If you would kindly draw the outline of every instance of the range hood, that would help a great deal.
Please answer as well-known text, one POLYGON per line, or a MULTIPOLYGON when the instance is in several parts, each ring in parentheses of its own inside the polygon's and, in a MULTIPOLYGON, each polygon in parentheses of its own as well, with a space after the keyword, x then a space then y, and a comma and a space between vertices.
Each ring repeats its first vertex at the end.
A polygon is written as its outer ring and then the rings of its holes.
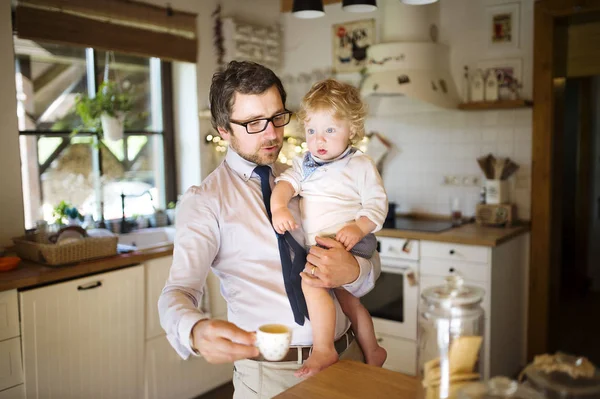
POLYGON ((445 108, 456 108, 460 101, 450 70, 449 59, 449 48, 437 42, 437 27, 439 23, 439 3, 422 6, 407 6, 396 0, 383 0, 382 5, 382 13, 380 18, 382 37, 382 43, 369 46, 367 50, 367 75, 361 86, 361 95, 366 96, 401 96, 445 108))

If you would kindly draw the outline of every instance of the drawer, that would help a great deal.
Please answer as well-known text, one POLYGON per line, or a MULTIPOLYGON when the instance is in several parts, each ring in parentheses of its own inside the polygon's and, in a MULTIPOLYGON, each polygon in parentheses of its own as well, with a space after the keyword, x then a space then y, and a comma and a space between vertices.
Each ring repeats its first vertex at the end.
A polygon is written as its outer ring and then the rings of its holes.
POLYGON ((25 392, 24 385, 22 384, 2 391, 0 391, 0 399, 25 399, 25 392))
POLYGON ((419 240, 411 240, 399 238, 381 237, 377 237, 379 253, 382 259, 387 258, 394 258, 408 260, 419 260, 419 240))
POLYGON ((427 275, 443 277, 455 274, 462 276, 466 280, 471 280, 485 282, 489 281, 489 266, 485 264, 469 263, 457 260, 456 261, 435 259, 427 258, 423 258, 420 263, 420 271, 421 275, 427 275))
POLYGON ((21 339, 19 337, 0 342, 0 390, 15 386, 23 383, 23 379, 21 351, 21 339))
POLYGON ((384 348, 387 352, 387 359, 383 366, 383 368, 408 375, 415 376, 416 374, 417 352, 417 345, 415 341, 407 340, 383 334, 376 333, 377 340, 380 346, 384 348))
POLYGON ((462 261, 484 263, 489 263, 490 253, 490 248, 481 246, 474 246, 458 244, 427 241, 421 241, 421 258, 433 258, 462 261))
POLYGON ((20 335, 18 311, 18 305, 17 290, 1 291, 0 294, 0 341, 16 337, 20 335))

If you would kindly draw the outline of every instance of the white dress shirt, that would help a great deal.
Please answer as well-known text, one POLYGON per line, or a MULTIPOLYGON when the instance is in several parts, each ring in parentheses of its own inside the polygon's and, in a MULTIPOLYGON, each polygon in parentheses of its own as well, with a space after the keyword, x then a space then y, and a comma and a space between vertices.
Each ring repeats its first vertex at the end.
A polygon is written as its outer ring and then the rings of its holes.
MULTIPOLYGON (((192 186, 184 195, 179 203, 172 264, 169 277, 158 302, 160 321, 169 341, 181 357, 185 358, 194 353, 190 346, 190 333, 196 322, 209 317, 198 308, 205 291, 207 275, 211 269, 220 279, 221 294, 227 302, 228 320, 244 330, 255 331, 261 324, 278 323, 290 326, 293 330, 292 345, 312 345, 312 331, 310 322, 306 320, 303 327, 296 324, 285 290, 276 235, 267 216, 260 187, 260 178, 253 171, 257 165, 245 160, 229 148, 225 161, 198 186, 192 186)), ((372 289, 380 272, 379 257, 375 256, 371 261, 357 257, 360 269, 358 280, 343 287, 359 298, 372 289)), ((342 311, 336 299, 336 338, 340 337, 349 327, 349 321, 342 311)), ((300 228, 291 233, 300 244, 304 244, 304 235, 300 228)), ((295 218, 299 216, 298 202, 294 199, 289 206, 295 218)), ((278 164, 270 166, 276 177, 286 166, 278 164)))
MULTIPOLYGON (((303 156, 295 157, 293 161, 293 166, 281 174, 275 181, 288 181, 293 187, 296 195, 301 195, 300 205, 302 225, 305 232, 308 245, 315 245, 315 236, 329 236, 334 235, 344 226, 364 216, 377 225, 373 232, 381 229, 386 217, 388 205, 386 194, 381 177, 371 159, 360 151, 355 152, 324 164, 306 177, 303 176, 303 156)), ((321 160, 313 155, 313 158, 321 163, 321 160)))

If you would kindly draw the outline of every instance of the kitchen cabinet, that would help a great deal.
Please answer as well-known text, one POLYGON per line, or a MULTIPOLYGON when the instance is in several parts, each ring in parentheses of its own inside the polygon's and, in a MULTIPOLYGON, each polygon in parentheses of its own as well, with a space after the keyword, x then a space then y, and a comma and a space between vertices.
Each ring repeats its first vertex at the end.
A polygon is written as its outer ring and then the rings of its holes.
MULTIPOLYGON (((231 380, 232 376, 232 364, 213 365, 208 363, 201 357, 191 357, 187 360, 183 360, 173 349, 169 343, 159 322, 157 305, 158 299, 168 277, 173 256, 169 256, 150 260, 145 262, 146 280, 146 308, 147 316, 145 348, 146 352, 145 373, 145 390, 147 399, 189 399, 203 394, 231 380)), ((220 294, 219 285, 219 280, 211 271, 207 280, 207 292, 209 297, 210 311, 213 318, 226 319, 226 303, 220 294)))
POLYGON ((25 397, 22 394, 18 394, 22 388, 23 380, 20 331, 19 327, 18 306, 18 295, 16 290, 10 290, 8 291, 0 292, 0 399, 9 397, 13 399, 25 397))
POLYGON ((403 373, 409 375, 416 375, 416 360, 417 356, 415 343, 411 340, 399 337, 396 335, 383 333, 379 331, 385 331, 385 327, 380 326, 383 320, 375 318, 373 319, 377 340, 380 346, 387 350, 388 356, 383 366, 386 369, 403 373))
POLYGON ((2 391, 0 391, 0 399, 18 399, 25 398, 25 394, 24 385, 22 384, 2 391))
POLYGON ((48 397, 63 398, 139 398, 143 396, 144 360, 144 270, 142 266, 133 266, 128 268, 20 292, 22 343, 26 398, 48 397))
POLYGON ((529 234, 523 234, 495 247, 474 246, 428 241, 421 241, 420 280, 420 288, 421 292, 428 287, 445 284, 444 278, 449 275, 458 274, 464 278, 465 285, 472 285, 484 289, 485 293, 482 304, 485 314, 485 323, 483 357, 483 373, 485 379, 498 375, 513 376, 526 364, 525 339, 526 335, 527 281, 529 258, 529 234))

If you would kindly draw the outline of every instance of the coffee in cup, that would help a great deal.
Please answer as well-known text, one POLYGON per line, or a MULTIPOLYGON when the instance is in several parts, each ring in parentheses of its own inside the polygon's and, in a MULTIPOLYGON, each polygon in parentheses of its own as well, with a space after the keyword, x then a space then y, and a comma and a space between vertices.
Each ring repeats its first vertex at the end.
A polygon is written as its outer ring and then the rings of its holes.
POLYGON ((268 324, 258 327, 256 334, 256 345, 264 358, 269 361, 278 361, 284 358, 289 351, 292 335, 292 331, 288 326, 280 324, 268 324))

